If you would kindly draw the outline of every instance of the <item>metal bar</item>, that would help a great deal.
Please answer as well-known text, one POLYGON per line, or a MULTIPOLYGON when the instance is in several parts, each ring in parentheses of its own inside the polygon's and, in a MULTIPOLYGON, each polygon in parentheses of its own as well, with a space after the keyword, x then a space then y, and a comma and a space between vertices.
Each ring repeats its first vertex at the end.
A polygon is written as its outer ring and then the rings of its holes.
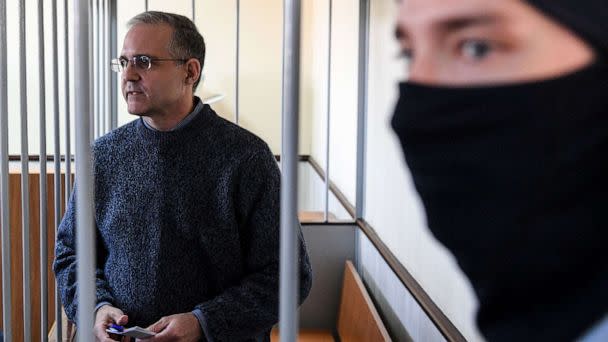
POLYGON ((357 130, 357 158, 356 211, 356 218, 363 218, 365 205, 365 170, 366 160, 367 116, 368 92, 367 86, 368 78, 369 56, 369 36, 370 14, 370 0, 360 0, 359 16, 358 69, 358 107, 357 130))
POLYGON ((92 16, 92 20, 89 34, 92 39, 88 41, 92 46, 92 53, 91 57, 93 69, 92 82, 92 95, 93 115, 94 119, 93 122, 94 132, 93 137, 98 137, 100 134, 100 92, 100 85, 99 81, 100 77, 99 55, 100 46, 99 31, 100 33, 99 21, 99 0, 92 0, 91 12, 92 16))
POLYGON ((97 56, 98 74, 98 78, 97 82, 98 88, 97 102, 98 110, 98 132, 97 137, 104 135, 104 97, 105 93, 104 89, 105 83, 105 70, 103 60, 104 62, 104 41, 103 0, 98 0, 97 5, 97 34, 98 52, 97 56))
POLYGON ((39 163, 40 167, 39 179, 40 193, 40 201, 39 203, 40 211, 40 287, 41 291, 40 314, 41 319, 40 324, 41 339, 44 341, 48 340, 48 333, 47 329, 48 323, 48 290, 47 279, 48 275, 47 268, 47 260, 48 256, 47 243, 47 231, 48 227, 47 222, 48 215, 47 208, 47 163, 46 130, 46 96, 45 92, 46 88, 45 69, 44 28, 44 9, 43 0, 38 0, 38 38, 39 58, 40 64, 39 71, 40 125, 40 159, 39 163))
POLYGON ((192 14, 192 22, 196 24, 195 19, 196 8, 195 4, 196 0, 192 0, 191 2, 192 14))
POLYGON ((100 97, 100 136, 104 135, 106 131, 105 122, 106 122, 105 118, 106 114, 105 110, 106 96, 106 79, 105 56, 106 47, 105 40, 106 35, 105 30, 106 30, 105 23, 105 0, 100 0, 99 14, 100 26, 100 52, 99 56, 100 76, 100 80, 101 84, 100 91, 101 92, 100 97))
POLYGON ((104 101, 104 134, 111 130, 111 119, 110 108, 111 104, 110 81, 111 79, 110 74, 109 61, 112 59, 109 55, 111 41, 110 43, 110 0, 104 0, 103 12, 104 14, 104 27, 103 31, 104 35, 104 41, 103 58, 101 62, 104 67, 104 94, 105 92, 104 101))
POLYGON ((149 11, 148 0, 145 0, 145 10, 147 13, 148 9, 149 11))
MULTIPOLYGON (((97 119, 98 119, 96 106, 94 105, 97 101, 95 100, 97 88, 96 79, 98 66, 94 64, 97 62, 97 55, 96 32, 96 5, 95 5, 98 0, 89 0, 91 12, 90 23, 89 38, 88 43, 89 47, 92 51, 90 55, 92 62, 92 66, 91 85, 86 89, 91 89, 91 98, 90 100, 93 105, 92 110, 93 123, 94 129, 98 127, 96 123, 97 119)), ((92 135, 96 137, 96 133, 97 132, 93 131, 92 135)))
POLYGON ((89 72, 89 80, 91 83, 89 86, 90 95, 89 100, 89 115, 97 110, 97 115, 91 115, 89 123, 90 135, 88 136, 92 139, 96 139, 95 129, 100 126, 95 122, 99 120, 98 95, 99 87, 98 76, 99 68, 98 64, 96 70, 92 66, 94 63, 94 59, 98 57, 99 41, 98 30, 97 26, 99 22, 93 23, 93 12, 98 8, 99 0, 88 0, 88 41, 89 51, 92 52, 88 54, 89 66, 87 69, 89 72), (95 43, 92 37, 97 36, 97 40, 95 43), (94 52, 94 47, 98 48, 95 54, 94 52))
MULTIPOLYGON (((109 35, 110 46, 106 63, 109 63, 111 59, 118 55, 117 38, 117 0, 109 0, 109 10, 108 14, 109 18, 110 36, 109 35)), ((112 72, 108 64, 108 71, 110 79, 110 87, 109 85, 110 99, 110 129, 115 129, 117 126, 117 108, 118 77, 116 73, 112 72)))
POLYGON ((103 87, 103 83, 104 73, 102 61, 103 61, 103 36, 102 5, 102 0, 97 0, 96 4, 97 20, 97 26, 92 30, 96 30, 97 42, 97 56, 96 54, 97 62, 94 64, 97 64, 97 79, 96 83, 98 88, 97 89, 97 101, 96 105, 98 109, 97 126, 97 133, 96 137, 102 136, 103 132, 103 96, 104 92, 103 87))
POLYGON ((94 319, 95 285, 94 279, 95 231, 93 217, 93 187, 90 145, 91 141, 90 128, 90 79, 89 26, 90 4, 88 0, 75 0, 74 13, 75 26, 74 28, 75 88, 77 92, 75 112, 76 128, 76 172, 77 192, 76 197, 77 245, 77 261, 78 307, 79 341, 89 341, 93 340, 92 328, 94 319))
MULTIPOLYGON (((367 128, 368 82, 369 50, 370 1, 371 0, 359 0, 359 12, 358 73, 358 106, 357 129, 357 157, 356 180, 356 212, 355 219, 363 219, 365 214, 365 186, 366 182, 365 180, 367 128)), ((355 265, 358 271, 361 271, 360 258, 360 235, 357 229, 355 244, 355 265)))
POLYGON ((283 84, 282 133, 283 137, 281 162, 283 167, 281 190, 281 205, 280 286, 280 340, 286 342, 295 342, 298 329, 297 309, 298 297, 298 260, 297 185, 299 98, 300 37, 301 4, 299 0, 284 0, 283 61, 283 84))
MULTIPOLYGON (((55 236, 61 220, 61 177, 60 142, 60 127, 59 104, 59 81, 58 58, 58 40, 57 36, 58 32, 57 27, 57 0, 53 0, 52 9, 52 38, 53 60, 53 95, 54 111, 53 115, 54 119, 54 208, 55 230, 55 236)), ((56 282, 54 287, 55 295, 55 318, 56 326, 61 326, 62 317, 61 314, 61 300, 56 282)), ((61 329, 56 329, 55 341, 62 341, 62 333, 61 329)))
MULTIPOLYGON (((93 13, 93 17, 89 19, 91 19, 91 29, 89 32, 89 46, 92 50, 91 56, 93 61, 92 62, 93 74, 91 77, 91 84, 89 88, 92 92, 92 96, 91 99, 92 103, 95 103, 95 94, 97 87, 95 83, 96 76, 95 74, 97 70, 97 65, 93 65, 96 61, 96 49, 97 47, 95 43, 95 12, 95 0, 90 0, 90 2, 93 2, 93 6, 90 8, 93 13)), ((97 118, 97 114, 96 109, 97 108, 93 107, 93 123, 97 118)))
POLYGON ((329 174, 330 166, 330 139, 331 117, 331 74, 332 52, 332 24, 333 0, 328 0, 328 48, 327 81, 327 110, 326 131, 325 176, 325 187, 324 202, 325 206, 324 211, 324 221, 328 223, 329 215, 329 190, 330 178, 329 174))
POLYGON ((1 216, 2 264, 3 328, 5 341, 12 341, 12 316, 11 307, 12 291, 11 287, 10 222, 9 193, 8 139, 8 98, 7 87, 8 83, 7 68, 7 29, 6 0, 0 0, 0 172, 1 176, 0 185, 0 191, 2 211, 1 216))
MULTIPOLYGON (((89 129, 91 132, 89 138, 95 139, 96 135, 95 132, 95 128, 100 126, 94 122, 99 119, 99 113, 97 105, 99 102, 96 97, 99 90, 98 76, 95 71, 99 71, 99 64, 96 69, 92 67, 94 59, 99 55, 92 50, 96 47, 99 48, 99 38, 96 44, 93 40, 97 33, 97 23, 93 22, 93 13, 97 8, 98 0, 87 0, 89 8, 87 12, 89 17, 89 38, 87 41, 89 48, 88 58, 90 67, 86 68, 89 72, 89 81, 91 82, 89 85, 89 115, 97 110, 97 115, 91 115, 89 122, 89 129)), ((74 44, 74 52, 76 48, 74 44)), ((76 57, 76 53, 74 53, 74 57, 76 57)), ((77 116, 76 112, 73 113, 77 116)), ((73 82, 76 82, 75 78, 73 82)))
POLYGON ((235 96, 235 123, 239 126, 240 114, 240 99, 239 101, 240 93, 240 0, 236 0, 236 58, 236 62, 235 96))
POLYGON ((104 0, 99 0, 98 15, 98 39, 99 46, 98 55, 99 79, 98 83, 100 88, 99 89, 99 98, 98 96, 99 104, 99 132, 98 136, 102 136, 105 131, 104 123, 105 123, 105 72, 104 56, 105 46, 105 38, 104 31, 105 27, 104 10, 104 0))
POLYGON ((31 341, 31 307, 30 284, 30 246, 29 241, 30 229, 29 187, 28 134, 27 117, 28 113, 27 100, 27 77, 25 65, 26 61, 26 29, 25 0, 19 0, 19 38, 20 78, 20 105, 21 127, 21 195, 22 217, 22 247, 23 269, 22 275, 23 285, 23 319, 24 341, 31 341))
POLYGON ((102 67, 103 82, 102 91, 103 91, 102 98, 102 119, 103 117, 102 126, 102 134, 106 134, 110 130, 109 113, 109 95, 108 91, 109 81, 109 60, 108 55, 109 45, 108 36, 109 38, 108 29, 109 29, 108 16, 109 11, 108 0, 103 0, 102 15, 103 20, 102 23, 102 40, 103 44, 102 53, 100 64, 102 67))
POLYGON ((64 72, 65 76, 64 83, 65 81, 65 138, 66 149, 65 160, 65 207, 67 207, 71 193, 71 158, 72 160, 71 151, 71 143, 70 102, 70 79, 69 81, 70 73, 69 68, 70 64, 69 57, 69 18, 68 5, 70 0, 65 0, 64 5, 64 58, 65 68, 64 72))
POLYGON ((95 34, 97 38, 97 52, 96 56, 95 56, 97 60, 95 64, 97 65, 96 83, 97 89, 96 96, 94 104, 97 108, 97 133, 96 137, 102 136, 102 117, 103 113, 102 111, 103 107, 102 102, 103 97, 102 64, 101 65, 102 57, 102 36, 101 5, 101 0, 96 0, 96 17, 97 21, 96 26, 91 29, 95 31, 95 34))

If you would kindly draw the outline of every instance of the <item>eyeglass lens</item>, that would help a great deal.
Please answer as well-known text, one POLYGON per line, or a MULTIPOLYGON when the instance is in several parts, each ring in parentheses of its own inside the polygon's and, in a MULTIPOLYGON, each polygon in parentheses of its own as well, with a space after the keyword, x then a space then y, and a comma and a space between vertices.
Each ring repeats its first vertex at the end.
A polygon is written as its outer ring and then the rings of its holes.
POLYGON ((146 70, 150 68, 151 64, 151 58, 148 56, 141 55, 143 56, 136 56, 131 59, 122 58, 116 59, 112 61, 112 69, 117 72, 120 72, 127 68, 129 62, 133 63, 136 68, 142 70, 146 70))

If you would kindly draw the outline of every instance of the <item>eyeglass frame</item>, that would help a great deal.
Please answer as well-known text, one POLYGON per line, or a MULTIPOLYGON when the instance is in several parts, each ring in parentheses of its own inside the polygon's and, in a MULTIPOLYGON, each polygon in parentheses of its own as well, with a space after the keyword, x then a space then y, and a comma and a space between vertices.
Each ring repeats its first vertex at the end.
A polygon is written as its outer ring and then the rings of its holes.
POLYGON ((115 58, 111 60, 111 67, 112 71, 119 73, 123 72, 128 66, 129 62, 135 67, 139 70, 151 70, 152 62, 161 61, 178 61, 184 63, 190 59, 183 59, 161 58, 156 58, 146 55, 137 55, 128 59, 124 57, 115 58), (141 62, 141 58, 148 58, 147 67, 148 68, 140 67, 137 61, 141 62), (126 61, 126 65, 125 63, 124 67, 121 61, 126 61))

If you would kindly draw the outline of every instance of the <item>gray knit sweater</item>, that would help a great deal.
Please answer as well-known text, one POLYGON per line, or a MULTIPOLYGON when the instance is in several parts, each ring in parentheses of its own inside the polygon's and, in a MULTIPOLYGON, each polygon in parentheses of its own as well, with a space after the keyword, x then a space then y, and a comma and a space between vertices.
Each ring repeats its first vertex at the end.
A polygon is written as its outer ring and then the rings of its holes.
MULTIPOLYGON (((279 197, 280 176, 275 159, 263 141, 247 131, 217 116, 206 104, 189 124, 175 131, 161 132, 147 129, 140 118, 97 140, 94 146, 95 202, 97 233, 97 303, 107 302, 123 310, 129 317, 129 325, 147 326, 163 316, 193 311, 197 314, 206 339, 210 341, 268 341, 270 328, 278 321, 279 197)), ((76 289, 75 224, 74 200, 73 195, 57 234, 54 268, 66 314, 75 321, 77 309, 76 289)), ((311 285, 311 268, 300 230, 300 302, 308 295, 311 285)))

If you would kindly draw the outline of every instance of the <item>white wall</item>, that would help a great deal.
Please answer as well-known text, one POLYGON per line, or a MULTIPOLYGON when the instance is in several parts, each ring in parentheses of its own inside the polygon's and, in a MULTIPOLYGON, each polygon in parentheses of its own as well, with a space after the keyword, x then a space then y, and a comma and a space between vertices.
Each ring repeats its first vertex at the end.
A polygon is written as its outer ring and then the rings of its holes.
MULTIPOLYGON (((356 1, 348 0, 332 0, 332 35, 330 81, 330 152, 329 166, 330 177, 351 203, 355 204, 356 188, 357 96, 358 7, 356 1)), ((305 2, 304 16, 310 26, 307 30, 310 36, 303 39, 309 50, 310 66, 305 71, 309 74, 311 87, 306 95, 306 100, 312 112, 311 154, 324 170, 326 166, 326 133, 327 109, 329 14, 329 0, 313 0, 305 2)))
MULTIPOLYGON (((366 155, 367 159, 365 185, 366 183, 366 207, 365 218, 377 231, 380 237, 436 303, 468 340, 477 341, 482 339, 475 328, 474 315, 478 303, 468 281, 460 270, 451 254, 433 238, 426 226, 425 216, 418 196, 412 184, 409 172, 404 163, 398 142, 389 124, 398 94, 397 82, 407 73, 404 63, 397 60, 398 47, 394 39, 394 27, 397 3, 392 0, 373 0, 371 4, 370 51, 369 81, 368 85, 369 97, 366 155)), ((401 299, 386 288, 385 296, 389 297, 388 302, 395 303, 401 299)), ((376 267, 373 265, 366 265, 363 259, 364 267, 376 267)))
MULTIPOLYGON (((239 124, 258 135, 268 143, 273 153, 280 154, 281 148, 282 64, 282 51, 283 13, 282 0, 258 0, 254 1, 241 1, 240 16, 240 45, 239 124)), ((236 115, 236 0, 207 0, 197 2, 195 21, 206 42, 207 48, 204 70, 205 80, 199 87, 197 94, 204 97, 211 94, 224 94, 226 98, 212 105, 219 115, 234 122, 236 115)), ((118 1, 118 51, 121 50, 128 19, 144 10, 144 0, 135 1, 118 1)), ((169 2, 160 0, 149 0, 149 9, 174 12, 192 18, 191 0, 173 0, 169 2)), ((310 116, 301 112, 300 154, 310 154, 310 116)), ((135 118, 127 113, 124 101, 119 100, 119 125, 130 121, 135 118)))
MULTIPOLYGON (((38 5, 36 0, 26 0, 26 59, 21 62, 19 54, 20 41, 19 36, 19 14, 17 1, 7 1, 7 56, 8 66, 7 70, 8 84, 7 92, 8 96, 8 120, 9 142, 9 154, 18 155, 21 151, 21 109, 20 72, 21 68, 25 68, 27 80, 26 97, 27 106, 28 148, 29 154, 36 155, 40 153, 40 122, 39 118, 41 101, 39 71, 39 67, 45 67, 46 95, 46 111, 47 153, 51 154, 54 150, 54 133, 53 128, 54 100, 52 89, 53 79, 53 71, 52 67, 55 62, 52 52, 51 7, 51 2, 44 2, 44 43, 46 47, 44 62, 39 59, 38 38, 38 5)), ((59 1, 58 6, 58 23, 60 27, 58 31, 59 89, 60 136, 61 152, 65 152, 65 116, 64 67, 73 65, 73 59, 66 60, 63 55, 64 47, 63 30, 63 2, 59 1)), ((72 110, 71 120, 73 124, 74 119, 72 110)), ((73 139, 72 141, 72 153, 74 150, 73 139)), ((73 93, 71 97, 73 109, 73 93)), ((70 46, 70 56, 72 51, 70 46)))

